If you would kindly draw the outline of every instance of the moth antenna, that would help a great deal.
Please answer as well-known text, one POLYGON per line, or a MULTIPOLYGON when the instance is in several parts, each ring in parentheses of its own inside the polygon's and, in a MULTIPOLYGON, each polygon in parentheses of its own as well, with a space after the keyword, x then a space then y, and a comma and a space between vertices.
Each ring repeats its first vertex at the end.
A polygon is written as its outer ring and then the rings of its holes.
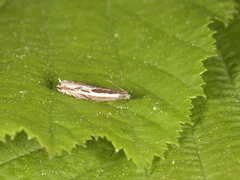
POLYGON ((116 87, 123 91, 126 91, 124 90, 118 86, 116 85, 112 82, 106 77, 108 82, 109 82, 116 87))

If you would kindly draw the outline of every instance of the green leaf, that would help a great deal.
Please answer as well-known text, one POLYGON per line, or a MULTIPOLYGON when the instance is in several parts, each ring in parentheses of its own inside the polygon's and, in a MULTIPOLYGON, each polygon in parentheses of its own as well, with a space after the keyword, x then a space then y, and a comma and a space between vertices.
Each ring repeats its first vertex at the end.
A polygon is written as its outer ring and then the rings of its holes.
MULTIPOLYGON (((216 44, 219 57, 206 59, 204 66, 209 70, 203 74, 203 79, 206 83, 203 88, 206 95, 206 99, 202 97, 193 100, 194 109, 192 110, 193 114, 191 117, 194 122, 194 126, 186 125, 183 126, 183 131, 179 140, 180 147, 169 146, 169 151, 165 154, 166 162, 156 158, 154 166, 150 168, 153 173, 153 179, 163 177, 166 179, 208 179, 213 180, 217 179, 221 180, 230 179, 239 179, 240 175, 240 160, 239 156, 240 152, 240 143, 239 139, 240 131, 240 111, 239 102, 240 68, 239 64, 240 54, 240 15, 236 14, 233 21, 230 22, 229 27, 225 28, 223 23, 216 21, 210 27, 217 32, 213 37, 217 40, 216 44)), ((238 6, 238 12, 240 9, 238 6)))
POLYGON ((120 179, 128 177, 135 177, 138 179, 145 179, 145 173, 136 173, 137 169, 136 165, 132 161, 128 161, 123 151, 122 150, 117 153, 111 143, 105 139, 100 138, 97 142, 95 139, 86 142, 86 148, 79 146, 73 149, 71 155, 65 152, 61 155, 57 156, 52 159, 48 159, 48 153, 40 147, 36 140, 34 139, 28 141, 25 133, 23 132, 17 134, 15 139, 12 142, 8 135, 6 144, 0 142, 1 151, 0 158, 1 169, 0 178, 3 179, 47 179, 51 178, 54 179, 109 179, 120 179), (14 151, 8 149, 13 149, 14 146, 14 151))
POLYGON ((97 138, 106 136, 110 140, 117 151, 123 149, 128 159, 132 159, 139 169, 143 168, 147 162, 151 162, 155 155, 163 157, 164 151, 167 147, 166 143, 178 144, 177 138, 182 130, 180 123, 191 123, 190 117, 191 99, 199 95, 204 95, 201 88, 203 81, 200 75, 204 70, 201 61, 215 54, 211 36, 213 32, 206 27, 210 22, 209 17, 213 17, 227 21, 233 11, 234 3, 231 1, 213 2, 210 7, 208 2, 188 1, 152 1, 146 2, 130 1, 62 1, 58 0, 46 1, 15 0, 2 4, 0 14, 0 26, 1 48, 0 52, 1 66, 1 79, 0 140, 4 141, 7 134, 13 137, 19 132, 23 130, 27 133, 29 138, 36 137, 41 146, 46 148, 47 152, 52 156, 61 153, 63 149, 69 152, 75 144, 84 145, 91 135, 97 138), (94 102, 76 99, 59 93, 55 88, 58 78, 107 87, 114 88, 111 84, 107 83, 105 76, 109 77, 113 82, 128 91, 131 96, 130 100, 118 100, 111 105, 107 102, 94 102))

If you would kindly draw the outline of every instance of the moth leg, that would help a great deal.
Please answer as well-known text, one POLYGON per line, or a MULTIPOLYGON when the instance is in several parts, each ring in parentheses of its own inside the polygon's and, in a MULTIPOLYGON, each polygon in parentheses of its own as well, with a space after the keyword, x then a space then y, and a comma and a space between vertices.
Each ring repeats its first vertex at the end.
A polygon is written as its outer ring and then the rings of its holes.
POLYGON ((112 100, 114 101, 110 101, 110 107, 112 107, 112 103, 116 101, 117 100, 112 100))
POLYGON ((75 97, 77 99, 87 99, 89 98, 83 95, 81 95, 77 93, 72 93, 71 95, 75 97))

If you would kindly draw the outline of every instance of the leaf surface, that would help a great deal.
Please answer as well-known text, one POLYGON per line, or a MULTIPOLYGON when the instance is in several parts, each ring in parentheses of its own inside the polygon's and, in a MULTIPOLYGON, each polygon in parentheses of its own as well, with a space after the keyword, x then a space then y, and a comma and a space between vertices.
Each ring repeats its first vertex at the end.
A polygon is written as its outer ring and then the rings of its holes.
POLYGON ((169 145, 169 150, 165 156, 166 161, 155 158, 154 166, 150 167, 153 179, 157 178, 174 179, 206 179, 213 180, 218 179, 222 180, 229 179, 238 179, 240 176, 240 163, 239 165, 240 143, 239 139, 240 131, 239 97, 240 68, 239 64, 240 56, 240 16, 238 12, 230 23, 228 27, 224 27, 222 22, 216 21, 210 25, 212 30, 217 32, 214 36, 219 57, 210 58, 204 61, 204 66, 209 70, 203 74, 203 79, 206 83, 203 87, 207 98, 199 97, 193 100, 194 107, 192 111, 193 114, 191 118, 195 124, 192 126, 187 124, 183 126, 183 131, 179 140, 181 147, 176 147, 169 145))
POLYGON ((6 133, 12 137, 17 133, 23 130, 27 133, 29 138, 36 137, 42 147, 44 147, 51 156, 61 153, 63 149, 69 152, 75 144, 84 145, 86 140, 93 137, 105 136, 110 140, 117 151, 123 149, 128 159, 132 158, 133 162, 141 169, 145 166, 146 161, 150 163, 155 155, 163 157, 164 151, 167 147, 166 143, 178 144, 177 138, 182 130, 180 123, 191 123, 190 117, 191 99, 199 95, 204 95, 201 86, 203 81, 200 75, 204 70, 201 61, 215 54, 211 36, 213 32, 206 27, 210 22, 209 17, 213 17, 227 21, 233 11, 234 3, 230 1, 215 2, 209 10, 208 2, 188 1, 151 1, 147 2, 127 1, 73 1, 69 2, 56 0, 48 1, 24 1, 10 1, 2 5, 0 14, 1 48, 0 53, 1 65, 0 80, 1 84, 0 133, 0 139, 4 141, 6 133), (114 88, 111 84, 107 83, 105 76, 110 78, 113 82, 129 92, 131 99, 115 101, 111 106, 108 102, 94 102, 85 100, 81 100, 56 92, 57 78, 86 83, 99 86, 114 88))

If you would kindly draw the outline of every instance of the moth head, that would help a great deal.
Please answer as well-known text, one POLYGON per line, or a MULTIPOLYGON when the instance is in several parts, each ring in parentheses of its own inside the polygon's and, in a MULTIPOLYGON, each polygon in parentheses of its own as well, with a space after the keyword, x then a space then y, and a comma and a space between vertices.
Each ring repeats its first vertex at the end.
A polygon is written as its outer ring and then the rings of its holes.
POLYGON ((57 90, 61 92, 65 91, 64 85, 63 81, 65 80, 61 81, 59 78, 58 81, 58 82, 61 84, 56 86, 57 90))
POLYGON ((56 87, 59 92, 61 90, 61 80, 59 78, 58 81, 60 84, 60 85, 57 85, 56 87))
POLYGON ((58 85, 56 86, 57 90, 61 92, 62 90, 62 86, 60 85, 58 85))

